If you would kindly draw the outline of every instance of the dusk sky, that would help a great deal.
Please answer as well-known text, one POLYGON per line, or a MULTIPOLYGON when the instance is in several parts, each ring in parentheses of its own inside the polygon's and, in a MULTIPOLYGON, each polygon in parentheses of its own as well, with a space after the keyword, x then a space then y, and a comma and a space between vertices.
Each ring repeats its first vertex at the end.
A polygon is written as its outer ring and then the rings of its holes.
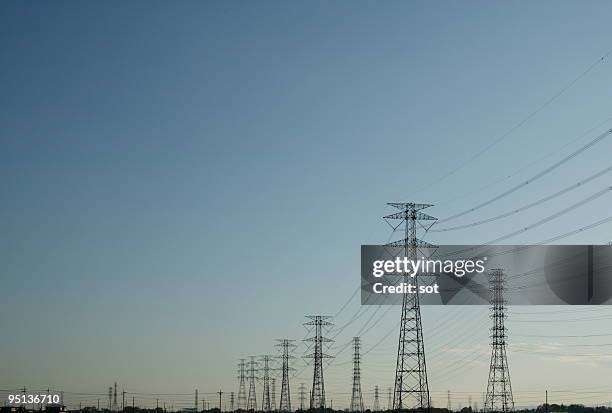
MULTIPOLYGON (((428 2, 224 1, 37 2, 5 1, 0 4, 0 254, 2 350, 0 388, 64 389, 67 402, 91 404, 115 381, 145 404, 155 404, 153 393, 167 393, 176 407, 192 406, 194 388, 215 402, 214 391, 238 392, 236 363, 248 355, 276 354, 275 338, 303 339, 305 314, 336 315, 335 343, 328 352, 338 357, 325 369, 327 397, 337 407, 349 406, 352 351, 343 344, 363 332, 363 384, 366 405, 371 405, 374 384, 380 386, 383 407, 394 375, 400 307, 360 307, 357 295, 343 308, 359 284, 360 246, 396 240, 381 217, 395 211, 385 203, 414 201, 436 204, 426 212, 441 219, 466 210, 528 179, 612 128, 612 3, 603 1, 428 2)), ((612 402, 612 308, 516 307, 510 310, 509 362, 517 406, 541 404, 544 390, 585 389, 598 393, 563 393, 569 401, 612 402), (590 338, 554 337, 562 335, 598 335, 590 338)), ((488 307, 424 307, 423 326, 433 404, 446 407, 446 390, 454 391, 456 404, 482 403, 490 360, 488 307)), ((582 180, 611 165, 611 136, 506 198, 452 221, 458 225, 511 211, 582 180)), ((502 220, 468 229, 427 235, 427 241, 439 244, 482 244, 545 218, 611 185, 612 171, 544 204, 502 220)), ((612 192, 503 243, 536 243, 583 227, 611 215, 612 192)), ((557 240, 562 244, 602 244, 612 241, 612 222, 557 240)), ((303 368, 304 344, 299 344, 291 386, 295 405, 299 383, 312 384, 312 367, 303 368)))

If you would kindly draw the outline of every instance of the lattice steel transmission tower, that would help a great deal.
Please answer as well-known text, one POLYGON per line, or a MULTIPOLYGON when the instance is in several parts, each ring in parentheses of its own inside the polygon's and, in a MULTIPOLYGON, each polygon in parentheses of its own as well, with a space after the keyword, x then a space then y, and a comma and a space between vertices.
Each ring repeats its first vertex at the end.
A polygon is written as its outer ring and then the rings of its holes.
POLYGON ((377 384, 374 389, 374 399, 373 410, 374 412, 378 412, 380 411, 379 392, 379 387, 377 384))
POLYGON ((250 356, 250 361, 246 364, 248 364, 249 374, 249 390, 247 402, 247 410, 252 411, 257 410, 256 393, 255 386, 255 381, 257 377, 256 375, 257 369, 257 363, 254 356, 250 356))
POLYGON ((271 406, 273 411, 277 411, 276 406, 276 378, 271 378, 271 406))
POLYGON ((282 353, 281 357, 282 361, 282 378, 279 410, 282 412, 292 412, 291 405, 289 375, 290 370, 294 370, 290 366, 290 360, 296 357, 291 355, 291 351, 297 346, 293 344, 294 340, 284 339, 278 339, 279 344, 275 345, 280 348, 282 353))
POLYGON ((305 410, 306 390, 305 383, 300 383, 300 410, 303 411, 305 410))
POLYGON ((332 317, 326 316, 305 316, 310 320, 303 325, 312 327, 315 335, 304 340, 314 342, 314 352, 303 357, 314 359, 313 378, 313 382, 310 399, 310 409, 325 409, 325 393, 323 373, 323 358, 332 358, 332 356, 328 355, 323 352, 324 343, 332 342, 333 340, 323 336, 324 330, 333 324, 328 320, 332 317))
POLYGON ((246 359, 241 359, 238 367, 239 367, 238 371, 239 375, 239 387, 237 403, 238 410, 246 409, 247 405, 247 399, 245 382, 246 376, 246 359))
POLYGON ((230 411, 233 412, 235 411, 235 397, 234 392, 231 392, 230 395, 230 411))
POLYGON ((507 336, 504 321, 506 317, 506 303, 503 293, 505 281, 504 274, 502 269, 492 269, 489 274, 489 281, 491 292, 491 317, 493 321, 493 326, 491 329, 491 345, 492 349, 490 367, 484 410, 487 412, 510 412, 514 410, 514 404, 506 352, 506 338, 507 336))
POLYGON ((263 370, 263 384, 262 407, 262 411, 267 412, 271 410, 270 385, 270 376, 269 374, 270 368, 269 364, 270 360, 270 356, 269 355, 262 356, 263 370))
POLYGON ((364 412, 364 407, 362 394, 361 387, 361 383, 360 376, 361 378, 360 367, 360 347, 361 343, 359 337, 354 337, 353 340, 354 351, 353 360, 353 377, 352 392, 350 408, 350 412, 364 412))
MULTIPOLYGON (((406 410, 429 411, 431 405, 428 385, 420 306, 418 290, 418 275, 413 278, 412 282, 416 287, 417 293, 411 294, 407 292, 403 294, 402 308, 396 368, 393 408, 399 411, 406 410)), ((384 217, 385 221, 394 220, 400 220, 399 225, 391 225, 394 231, 404 225, 404 239, 386 245, 393 247, 403 247, 405 256, 410 260, 418 260, 418 248, 431 248, 435 246, 417 238, 417 224, 426 231, 434 224, 426 226, 420 221, 433 221, 437 219, 419 211, 429 207, 431 204, 399 203, 387 204, 401 211, 384 217)))
POLYGON ((113 401, 113 411, 118 411, 117 394, 117 382, 114 382, 114 386, 113 401))

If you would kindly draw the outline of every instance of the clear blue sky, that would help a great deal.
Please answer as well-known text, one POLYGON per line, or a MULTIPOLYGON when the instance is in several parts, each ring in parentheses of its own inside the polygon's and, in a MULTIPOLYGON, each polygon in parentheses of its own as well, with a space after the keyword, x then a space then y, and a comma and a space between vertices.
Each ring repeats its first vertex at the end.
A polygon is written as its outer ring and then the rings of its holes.
MULTIPOLYGON (((480 157, 447 178, 438 181, 554 96, 612 48, 611 3, 607 2, 368 2, 191 2, 4 2, 0 6, 0 278, 2 282, 2 386, 56 387, 74 391, 103 392, 114 380, 127 389, 149 392, 236 391, 235 364, 241 356, 272 352, 275 337, 303 338, 304 314, 335 314, 358 285, 360 244, 385 243, 390 233, 380 217, 390 212, 384 203, 394 201, 432 202, 431 214, 444 217, 493 196, 567 154, 612 125, 612 60, 604 60, 543 110, 480 157), (474 190, 511 174, 485 190, 474 190)), ((484 309, 424 309, 426 344, 432 351, 430 387, 437 392, 455 387, 478 398, 486 382, 488 320, 484 309), (456 383, 444 381, 450 348, 469 352, 482 345, 482 358, 456 383), (480 333, 462 338, 473 322, 480 333)), ((516 352, 512 371, 516 389, 543 389, 543 377, 559 388, 578 382, 585 387, 612 380, 609 357, 578 357, 561 363, 516 352), (539 373, 519 369, 519 364, 536 366, 539 373), (574 375, 564 375, 569 362, 574 375)), ((609 165, 612 139, 606 140, 535 184, 461 222, 505 212, 577 181, 609 165)), ((535 221, 610 185, 609 175, 542 207, 494 224, 429 239, 438 243, 480 243, 535 221)), ((507 241, 532 243, 574 229, 609 215, 610 197, 604 197, 547 225, 507 241)), ((364 361, 364 388, 370 391, 375 383, 385 389, 392 381, 396 332, 364 361)), ((336 407, 349 402, 350 364, 329 368, 328 389, 336 407)), ((400 316, 395 308, 363 339, 365 349, 387 333, 400 316)), ((609 224, 563 241, 570 243, 603 243, 611 240, 609 224)), ((341 345, 359 331, 368 314, 336 338, 341 345)), ((341 326, 359 309, 354 300, 336 321, 341 326)), ((511 324, 515 331, 534 332, 534 325, 511 324)), ((581 326, 586 331, 601 331, 601 323, 581 326)), ((547 323, 536 331, 557 331, 547 323)), ((523 393, 524 405, 536 402, 523 393)), ((605 347, 574 352, 609 351, 605 347)), ((350 360, 346 351, 336 362, 350 360)), ((557 343, 560 354, 569 343, 557 343)))

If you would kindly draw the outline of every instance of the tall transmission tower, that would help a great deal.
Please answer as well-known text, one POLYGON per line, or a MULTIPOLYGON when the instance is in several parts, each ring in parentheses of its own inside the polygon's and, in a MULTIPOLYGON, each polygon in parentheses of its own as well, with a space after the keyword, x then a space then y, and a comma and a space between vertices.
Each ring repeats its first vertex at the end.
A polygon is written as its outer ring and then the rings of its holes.
MULTIPOLYGON (((413 283, 416 287, 416 293, 412 294, 405 292, 403 296, 396 368, 393 406, 394 410, 406 410, 429 411, 431 405, 428 385, 420 306, 418 290, 418 275, 413 278, 413 283)), ((404 239, 388 244, 393 247, 403 247, 405 256, 410 260, 418 260, 417 248, 424 247, 435 247, 417 238, 417 223, 427 231, 433 223, 426 227, 419 221, 433 221, 437 219, 419 211, 429 207, 431 204, 399 203, 389 203, 387 204, 401 211, 384 217, 385 220, 401 220, 397 226, 389 224, 395 229, 404 226, 404 239)))
POLYGON ((328 320, 332 317, 326 316, 306 316, 310 321, 303 324, 307 326, 313 327, 315 336, 311 337, 304 340, 314 342, 314 352, 303 357, 314 359, 313 379, 313 383, 310 400, 310 409, 325 409, 325 393, 323 373, 323 359, 334 357, 323 353, 323 344, 334 341, 323 336, 324 330, 333 324, 328 320))
POLYGON ((380 411, 379 392, 379 387, 377 384, 374 389, 374 399, 373 410, 374 412, 378 412, 380 411))
POLYGON ((239 365, 238 374, 239 372, 239 389, 238 394, 237 405, 239 410, 246 409, 247 405, 247 399, 245 383, 246 375, 246 360, 241 358, 239 365))
POLYGON ((234 392, 231 392, 230 395, 230 411, 233 412, 235 411, 235 397, 234 392))
POLYGON ((490 412, 509 412, 514 410, 514 404, 506 352, 506 338, 507 336, 504 321, 506 317, 506 303, 503 293, 505 281, 504 274, 502 269, 492 269, 489 274, 489 282, 491 290, 491 317, 493 321, 493 326, 491 329, 491 345, 492 349, 490 367, 485 404, 485 411, 490 412))
POLYGON ((246 364, 248 364, 249 376, 249 390, 247 402, 247 411, 253 411, 257 410, 256 394, 255 385, 257 367, 257 363, 254 356, 250 356, 250 361, 246 364))
POLYGON ((350 408, 350 412, 364 412, 364 407, 362 394, 361 387, 361 383, 360 376, 361 378, 360 367, 360 337, 354 337, 353 340, 354 351, 353 360, 353 377, 352 392, 350 408))
POLYGON ((269 374, 270 368, 269 364, 270 360, 270 356, 266 355, 262 357, 263 367, 263 384, 262 407, 262 411, 267 412, 271 411, 270 388, 270 376, 269 374))
POLYGON ((279 410, 282 412, 291 412, 290 386, 289 383, 289 371, 292 370, 289 364, 290 359, 296 358, 291 355, 291 351, 297 346, 292 342, 295 340, 283 339, 276 340, 279 342, 276 346, 281 348, 282 354, 282 378, 279 410))
POLYGON ((108 389, 108 410, 110 411, 112 408, 112 395, 113 389, 114 388, 110 387, 108 389))
POLYGON ((118 410, 117 397, 117 382, 114 382, 114 386, 113 401, 113 411, 117 411, 118 410))
POLYGON ((306 392, 306 388, 304 383, 301 383, 300 386, 300 411, 304 411, 305 409, 306 392))
POLYGON ((274 411, 278 410, 276 408, 276 378, 271 378, 271 407, 273 411, 274 411))

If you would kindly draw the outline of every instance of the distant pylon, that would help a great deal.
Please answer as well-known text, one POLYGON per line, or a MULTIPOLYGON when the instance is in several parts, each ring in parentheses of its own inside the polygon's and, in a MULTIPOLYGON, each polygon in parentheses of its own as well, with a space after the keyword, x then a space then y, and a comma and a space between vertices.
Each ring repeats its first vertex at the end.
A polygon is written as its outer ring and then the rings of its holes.
POLYGON ((276 411, 276 390, 275 392, 276 384, 276 379, 274 378, 269 379, 271 380, 270 387, 271 385, 271 409, 272 411, 276 411))
POLYGON ((452 410, 451 399, 451 393, 449 389, 447 392, 447 410, 450 411, 452 410))
POLYGON ((117 382, 114 382, 114 386, 113 401, 113 411, 117 411, 118 410, 117 397, 117 382))
POLYGON ((323 370, 323 358, 332 358, 332 356, 328 355, 323 352, 323 344, 334 341, 323 336, 324 329, 332 324, 329 320, 330 316, 307 316, 310 321, 303 324, 306 326, 312 326, 314 330, 314 336, 304 340, 314 342, 314 352, 303 357, 314 359, 313 378, 313 383, 310 400, 310 409, 325 409, 325 394, 323 370))
POLYGON ((282 378, 279 410, 282 412, 292 412, 291 405, 289 377, 289 373, 292 369, 290 366, 290 360, 296 357, 291 355, 291 351, 297 346, 292 342, 295 340, 283 339, 278 339, 277 347, 281 348, 282 354, 281 356, 282 360, 282 378))
POLYGON ((263 384, 262 407, 262 411, 267 412, 271 411, 270 386, 270 375, 269 377, 270 365, 269 367, 270 356, 266 355, 262 357, 263 367, 263 384))
POLYGON ((113 389, 114 388, 110 387, 108 389, 108 409, 109 411, 112 410, 112 393, 113 389))
MULTIPOLYGON (((411 294, 407 292, 403 294, 402 308, 396 368, 393 410, 412 410, 429 411, 431 405, 428 385, 420 306, 418 290, 418 276, 413 277, 413 283, 417 289, 417 293, 411 294)), ((403 247, 404 256, 411 260, 418 260, 417 248, 422 247, 435 247, 419 239, 416 234, 418 221, 433 221, 437 219, 419 211, 429 207, 431 204, 399 203, 387 204, 400 210, 400 212, 383 217, 386 220, 402 220, 398 226, 391 225, 395 229, 404 224, 404 239, 387 245, 394 247, 403 247)))
POLYGON ((374 412, 378 412, 380 411, 379 394, 379 388, 377 384, 374 389, 374 399, 373 410, 374 412))
POLYGON ((197 413, 199 406, 198 389, 195 389, 195 410, 197 413))
POLYGON ((387 409, 388 411, 392 410, 392 393, 393 395, 392 389, 390 386, 387 390, 388 392, 388 396, 387 409))
POLYGON ((239 387, 237 403, 238 410, 246 409, 247 405, 247 399, 245 383, 246 375, 246 360, 241 358, 239 365, 238 374, 239 372, 239 387))
POLYGON ((256 393, 255 384, 257 367, 257 363, 255 360, 255 356, 250 356, 250 361, 246 364, 248 364, 249 376, 249 390, 247 402, 247 410, 252 411, 257 410, 256 393))
POLYGON ((300 389, 299 387, 300 393, 300 411, 304 411, 305 410, 306 390, 305 383, 300 383, 300 389))
POLYGON ((234 392, 231 392, 230 395, 230 411, 233 412, 235 411, 235 399, 234 392))
POLYGON ((352 392, 350 408, 350 412, 363 412, 364 410, 363 398, 362 396, 360 374, 360 337, 354 337, 353 340, 354 351, 353 360, 353 377, 352 392))
POLYGON ((504 322, 506 316, 506 302, 504 298, 503 292, 505 280, 503 270, 501 269, 492 269, 489 274, 489 280, 491 291, 491 317, 493 321, 493 326, 491 329, 491 345, 492 349, 490 367, 484 411, 489 412, 509 412, 514 410, 514 404, 506 352, 506 330, 504 322))

